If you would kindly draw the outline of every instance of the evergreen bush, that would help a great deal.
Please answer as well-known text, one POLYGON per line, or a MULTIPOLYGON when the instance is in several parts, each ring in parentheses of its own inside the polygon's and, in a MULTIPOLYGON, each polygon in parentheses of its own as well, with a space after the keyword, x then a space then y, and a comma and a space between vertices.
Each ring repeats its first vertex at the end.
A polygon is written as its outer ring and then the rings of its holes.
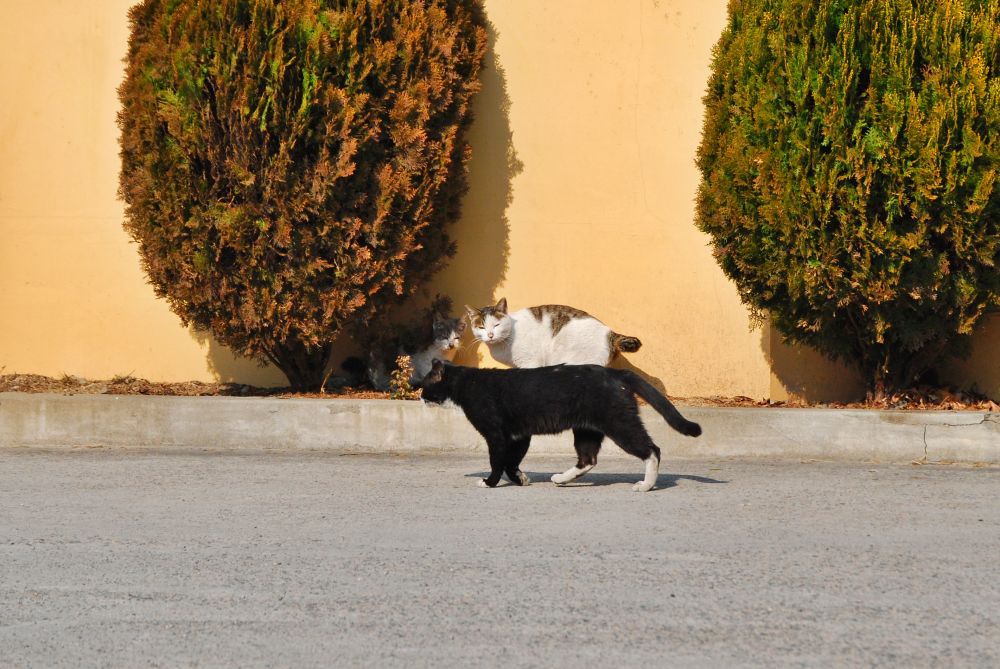
POLYGON ((331 342, 345 326, 364 325, 380 311, 411 294, 455 252, 445 228, 457 217, 464 190, 470 98, 479 88, 478 74, 486 47, 485 21, 477 0, 145 0, 132 9, 126 77, 119 90, 122 168, 119 193, 127 205, 125 228, 136 242, 151 284, 183 322, 208 331, 237 352, 276 364, 296 389, 320 389, 330 368, 331 342))
POLYGON ((1000 11, 995 0, 730 0, 728 25, 715 49, 698 164, 703 176, 698 197, 698 226, 709 235, 719 262, 756 318, 768 317, 788 341, 810 345, 827 355, 857 365, 874 395, 907 386, 945 357, 964 351, 970 333, 983 314, 1000 304, 1000 194, 996 188, 1000 138, 1000 11))

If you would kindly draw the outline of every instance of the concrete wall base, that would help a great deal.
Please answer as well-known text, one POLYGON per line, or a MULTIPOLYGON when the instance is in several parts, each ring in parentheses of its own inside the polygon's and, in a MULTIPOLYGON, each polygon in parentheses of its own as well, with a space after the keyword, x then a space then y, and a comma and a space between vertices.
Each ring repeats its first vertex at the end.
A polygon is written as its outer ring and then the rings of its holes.
MULTIPOLYGON (((485 451, 485 444, 458 408, 432 406, 413 401, 204 397, 172 397, 1 393, 0 398, 0 447, 68 448, 92 446, 130 448, 238 450, 302 449, 353 452, 485 451)), ((642 407, 642 417, 666 457, 766 457, 903 462, 918 460, 1000 464, 1000 414, 980 412, 680 407, 685 416, 702 424, 703 436, 693 439, 676 434, 650 407, 642 407)), ((573 455, 571 434, 534 438, 531 452, 573 455)), ((609 443, 603 455, 625 455, 609 443)))

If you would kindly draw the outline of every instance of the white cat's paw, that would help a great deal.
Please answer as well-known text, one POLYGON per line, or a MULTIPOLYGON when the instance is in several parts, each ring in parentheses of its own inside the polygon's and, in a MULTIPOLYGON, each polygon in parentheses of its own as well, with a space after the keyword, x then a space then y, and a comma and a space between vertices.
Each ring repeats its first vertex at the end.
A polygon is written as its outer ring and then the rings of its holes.
POLYGON ((648 484, 644 481, 639 481, 632 486, 632 491, 639 492, 647 492, 651 490, 654 486, 653 484, 648 484))
POLYGON ((519 471, 518 476, 520 480, 522 486, 526 486, 531 484, 531 479, 523 472, 519 471))
POLYGON ((477 483, 478 487, 484 488, 488 488, 489 487, 485 479, 479 479, 477 483))
POLYGON ((557 485, 561 485, 570 481, 571 479, 563 474, 554 474, 550 477, 552 482, 557 485))

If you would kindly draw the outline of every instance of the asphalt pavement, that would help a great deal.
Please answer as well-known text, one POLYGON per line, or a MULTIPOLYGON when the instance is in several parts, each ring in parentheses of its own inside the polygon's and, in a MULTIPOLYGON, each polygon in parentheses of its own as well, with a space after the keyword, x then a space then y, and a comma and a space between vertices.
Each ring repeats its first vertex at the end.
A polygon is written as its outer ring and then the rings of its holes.
POLYGON ((0 448, 0 665, 7 667, 176 666, 307 667, 569 667, 1000 666, 1000 468, 988 467, 715 459, 664 461, 656 490, 644 494, 629 489, 642 475, 642 463, 622 456, 606 457, 578 484, 557 488, 547 478, 572 464, 573 456, 528 455, 523 467, 536 484, 482 489, 475 484, 486 468, 486 455, 408 454, 386 456, 291 452, 180 452, 90 449, 52 451, 0 448))

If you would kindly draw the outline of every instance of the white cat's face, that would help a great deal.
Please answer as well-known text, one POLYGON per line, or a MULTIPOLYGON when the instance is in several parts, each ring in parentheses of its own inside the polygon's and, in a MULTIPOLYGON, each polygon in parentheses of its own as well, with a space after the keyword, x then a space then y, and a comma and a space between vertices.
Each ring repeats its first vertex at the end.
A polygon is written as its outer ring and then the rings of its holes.
POLYGON ((507 304, 504 297, 496 305, 477 309, 466 307, 473 334, 476 339, 490 345, 498 344, 507 340, 512 333, 514 324, 507 312, 507 304))

